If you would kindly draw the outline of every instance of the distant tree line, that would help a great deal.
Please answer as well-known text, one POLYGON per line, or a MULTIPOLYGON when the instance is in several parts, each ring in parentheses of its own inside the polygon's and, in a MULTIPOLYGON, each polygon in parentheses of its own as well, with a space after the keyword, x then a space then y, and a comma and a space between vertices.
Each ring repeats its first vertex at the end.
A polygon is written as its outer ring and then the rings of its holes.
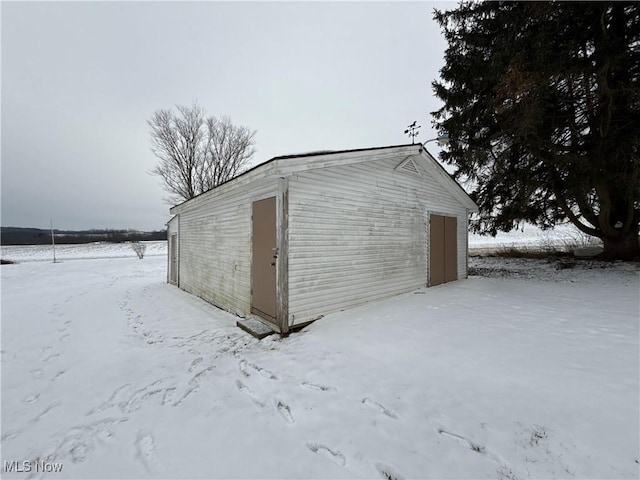
MULTIPOLYGON (((78 231, 62 230, 54 230, 54 235, 56 244, 76 244, 96 242, 108 242, 117 243, 133 241, 155 241, 167 239, 167 230, 162 230, 145 232, 127 229, 95 229, 78 231)), ((51 243, 51 230, 32 228, 8 227, 0 227, 0 245, 39 245, 51 243)))

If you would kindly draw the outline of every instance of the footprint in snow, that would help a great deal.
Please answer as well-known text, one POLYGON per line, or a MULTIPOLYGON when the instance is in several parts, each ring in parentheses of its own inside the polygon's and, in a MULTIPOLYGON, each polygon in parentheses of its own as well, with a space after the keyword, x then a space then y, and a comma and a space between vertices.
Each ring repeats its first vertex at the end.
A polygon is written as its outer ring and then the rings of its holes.
POLYGON ((375 466, 382 478, 389 480, 404 480, 404 477, 399 474, 391 467, 385 464, 380 463, 376 463, 375 466))
POLYGON ((243 359, 238 363, 238 367, 241 373, 247 378, 251 376, 251 370, 255 371, 265 378, 273 380, 278 380, 277 376, 272 372, 268 370, 250 362, 245 359, 243 359))
POLYGON ((251 374, 248 368, 248 363, 247 361, 243 359, 238 364, 238 368, 241 373, 247 378, 251 376, 251 374))
POLYGON ((43 371, 39 369, 35 369, 30 372, 32 374, 33 378, 37 378, 36 379, 41 377, 43 373, 43 371))
POLYGON ((304 381, 300 384, 304 387, 312 390, 319 391, 327 392, 328 391, 338 391, 335 387, 317 384, 312 383, 304 381))
POLYGON ((278 377, 272 372, 264 368, 258 367, 256 368, 262 377, 272 380, 278 380, 278 377))
POLYGON ((518 478, 514 472, 508 467, 505 465, 501 465, 499 470, 496 471, 498 475, 498 480, 518 480, 518 478))
POLYGON ((48 362, 60 356, 60 354, 56 353, 49 355, 42 360, 42 362, 48 362))
POLYGON ((258 398, 250 388, 242 382, 240 380, 236 379, 235 384, 239 391, 245 394, 256 404, 261 407, 264 407, 264 403, 258 399, 258 398))
POLYGON ((116 388, 108 399, 102 402, 99 406, 92 409, 86 413, 87 416, 92 414, 101 412, 118 404, 126 401, 129 397, 128 393, 131 387, 131 384, 127 383, 116 388))
POLYGON ((192 361, 188 370, 190 372, 192 372, 195 368, 197 365, 203 361, 203 357, 198 357, 192 361))
POLYGON ((23 431, 20 429, 15 429, 7 431, 0 437, 1 442, 12 440, 18 436, 23 431))
POLYGON ((195 385, 196 386, 189 386, 184 392, 181 397, 173 401, 174 393, 176 389, 172 388, 165 390, 162 401, 163 405, 167 402, 174 402, 170 404, 174 407, 179 405, 191 395, 198 391, 199 386, 195 385))
POLYGON ((174 400, 176 389, 175 387, 170 387, 160 391, 163 395, 162 401, 162 405, 169 404, 175 407, 179 405, 189 396, 195 393, 199 390, 201 380, 215 369, 215 365, 207 367, 195 374, 193 376, 189 381, 186 389, 180 398, 174 400))
POLYGON ((39 456, 42 459, 56 459, 68 458, 74 463, 83 463, 96 446, 96 440, 102 443, 112 441, 113 433, 109 430, 112 426, 128 421, 127 417, 123 418, 107 418, 88 424, 78 425, 67 431, 62 440, 55 449, 39 456))
POLYGON ((91 449, 89 445, 85 443, 78 443, 69 450, 70 455, 72 463, 81 463, 85 461, 88 454, 90 453, 91 449))
POLYGON ((362 403, 387 416, 394 419, 398 419, 398 415, 394 412, 383 405, 365 397, 363 398, 362 403))
POLYGON ((340 451, 332 449, 326 446, 321 444, 311 443, 307 443, 307 448, 311 451, 330 460, 340 466, 344 467, 346 464, 346 460, 344 456, 340 451))
POLYGON ((461 435, 449 432, 441 428, 437 428, 437 433, 456 442, 457 443, 471 450, 484 456, 490 460, 501 465, 505 463, 496 455, 490 452, 483 446, 474 442, 470 439, 461 435))
MULTIPOLYGON (((163 394, 162 403, 160 404, 165 405, 173 403, 176 390, 176 387, 169 387, 171 388, 166 388, 163 394)), ((177 405, 172 405, 175 406, 177 405)))
POLYGON ((25 430, 38 422, 49 414, 51 410, 55 409, 61 405, 61 401, 55 401, 47 407, 40 413, 31 419, 26 422, 21 426, 15 429, 9 430, 4 433, 0 438, 2 442, 11 440, 15 438, 21 434, 25 430))
POLYGON ((201 380, 211 372, 215 369, 215 365, 211 365, 196 373, 189 381, 189 385, 196 386, 198 386, 201 380))
POLYGON ((23 399, 24 403, 30 404, 30 405, 38 402, 40 398, 40 395, 38 394, 34 394, 27 396, 24 400, 23 399))
POLYGON ((161 386, 165 379, 159 379, 144 387, 137 390, 126 400, 119 403, 120 410, 124 413, 130 413, 139 409, 149 398, 156 397, 164 393, 164 389, 161 386))
POLYGON ((144 465, 148 472, 153 473, 158 471, 159 461, 155 449, 155 442, 153 436, 144 431, 140 431, 137 436, 135 443, 136 451, 136 456, 144 465))
POLYGON ((54 409, 60 406, 62 402, 58 401, 54 401, 39 414, 33 419, 28 423, 35 423, 45 417, 54 409))
POLYGON ((287 423, 291 424, 295 422, 294 418, 291 412, 290 407, 280 400, 276 399, 275 401, 276 407, 278 411, 282 417, 287 423))
POLYGON ((99 430, 95 435, 98 440, 104 443, 107 443, 113 441, 114 437, 113 433, 111 431, 107 430, 99 430))

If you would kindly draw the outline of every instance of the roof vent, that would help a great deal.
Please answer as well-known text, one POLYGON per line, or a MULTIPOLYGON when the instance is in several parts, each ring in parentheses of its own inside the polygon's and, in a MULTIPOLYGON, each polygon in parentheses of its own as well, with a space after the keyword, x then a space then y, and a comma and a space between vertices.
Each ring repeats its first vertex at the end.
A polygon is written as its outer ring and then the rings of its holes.
POLYGON ((408 157, 408 158, 401 162, 396 168, 396 170, 413 175, 419 176, 420 172, 417 166, 411 158, 412 157, 408 157))

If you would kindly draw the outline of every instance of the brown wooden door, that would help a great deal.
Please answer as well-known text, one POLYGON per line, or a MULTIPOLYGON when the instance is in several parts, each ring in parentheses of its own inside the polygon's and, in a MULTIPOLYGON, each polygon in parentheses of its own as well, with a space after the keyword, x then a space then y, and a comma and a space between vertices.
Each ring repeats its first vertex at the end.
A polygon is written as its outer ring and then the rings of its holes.
POLYGON ((252 203, 252 312, 271 320, 276 320, 276 260, 277 256, 276 245, 276 198, 272 197, 252 203))
POLYGON ((457 221, 456 217, 452 217, 437 215, 430 215, 429 254, 429 285, 434 286, 450 281, 457 280, 457 221))
POLYGON ((439 215, 431 215, 430 220, 430 248, 429 252, 430 266, 429 272, 430 276, 429 286, 434 286, 444 283, 445 273, 444 249, 445 247, 444 241, 445 237, 444 235, 445 229, 444 217, 439 215))
POLYGON ((445 216, 444 221, 444 282, 448 282, 457 280, 457 221, 456 217, 451 217, 445 216))

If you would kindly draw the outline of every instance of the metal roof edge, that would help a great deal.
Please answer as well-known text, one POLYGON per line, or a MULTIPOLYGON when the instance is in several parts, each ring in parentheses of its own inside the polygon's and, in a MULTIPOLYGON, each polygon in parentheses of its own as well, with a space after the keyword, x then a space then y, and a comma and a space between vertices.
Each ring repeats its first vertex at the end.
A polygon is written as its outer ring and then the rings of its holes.
POLYGON ((394 149, 402 147, 420 147, 420 144, 400 144, 398 145, 394 145, 378 147, 361 148, 355 149, 338 150, 334 150, 328 151, 328 150, 296 154, 284 155, 276 157, 270 160, 277 160, 299 158, 319 156, 330 156, 340 154, 361 152, 368 151, 388 149, 394 149))

